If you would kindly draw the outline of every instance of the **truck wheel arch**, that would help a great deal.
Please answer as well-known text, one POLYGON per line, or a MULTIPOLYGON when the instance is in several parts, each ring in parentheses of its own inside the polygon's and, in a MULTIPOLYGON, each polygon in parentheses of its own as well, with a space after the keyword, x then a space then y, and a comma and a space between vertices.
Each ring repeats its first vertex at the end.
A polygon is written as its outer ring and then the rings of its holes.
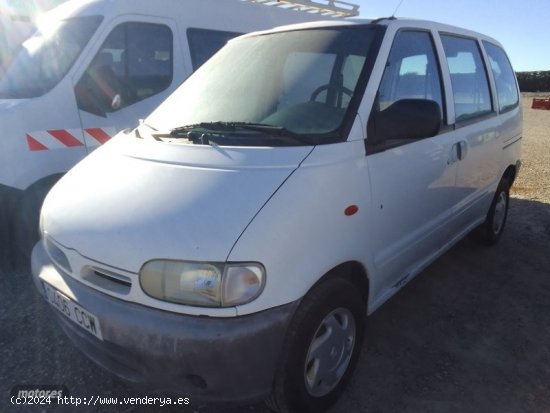
POLYGON ((42 178, 31 185, 23 192, 18 201, 13 212, 13 219, 12 230, 14 242, 14 252, 24 260, 28 260, 33 247, 40 237, 39 230, 39 220, 40 210, 44 200, 48 192, 64 174, 55 174, 42 178))

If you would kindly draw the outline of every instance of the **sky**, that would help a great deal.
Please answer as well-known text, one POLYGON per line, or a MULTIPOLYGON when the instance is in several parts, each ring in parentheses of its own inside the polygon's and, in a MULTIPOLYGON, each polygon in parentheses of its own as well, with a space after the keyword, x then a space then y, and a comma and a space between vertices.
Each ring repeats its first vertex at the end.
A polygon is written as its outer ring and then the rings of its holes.
MULTIPOLYGON (((509 56, 516 71, 550 70, 550 0, 344 0, 360 5, 360 17, 368 18, 390 16, 402 1, 396 13, 396 17, 407 17, 441 22, 481 32, 494 38, 503 44, 509 56)), ((15 8, 23 8, 32 5, 43 9, 63 1, 64 0, 0 0, 0 5, 15 8)))
MULTIPOLYGON (((403 0, 394 16, 436 21, 461 27, 483 33, 494 38, 504 46, 516 71, 550 70, 550 0, 403 0)), ((390 16, 398 5, 401 0, 346 0, 360 5, 360 17, 368 18, 390 16)))

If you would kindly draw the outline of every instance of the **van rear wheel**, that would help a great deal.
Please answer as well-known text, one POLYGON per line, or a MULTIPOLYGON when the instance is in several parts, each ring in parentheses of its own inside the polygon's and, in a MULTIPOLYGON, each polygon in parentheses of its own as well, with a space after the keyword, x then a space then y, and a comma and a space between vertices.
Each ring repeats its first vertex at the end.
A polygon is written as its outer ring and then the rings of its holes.
POLYGON ((509 194, 510 184, 506 179, 502 179, 498 186, 496 191, 485 221, 480 226, 476 228, 472 234, 477 241, 484 245, 490 246, 496 244, 499 240, 503 232, 507 218, 509 203, 509 194))
POLYGON ((322 282, 306 295, 295 314, 288 331, 283 350, 282 361, 276 376, 272 394, 267 400, 268 407, 277 412, 322 412, 329 408, 337 399, 344 389, 352 374, 361 350, 366 314, 366 306, 357 287, 344 278, 332 278, 322 282))

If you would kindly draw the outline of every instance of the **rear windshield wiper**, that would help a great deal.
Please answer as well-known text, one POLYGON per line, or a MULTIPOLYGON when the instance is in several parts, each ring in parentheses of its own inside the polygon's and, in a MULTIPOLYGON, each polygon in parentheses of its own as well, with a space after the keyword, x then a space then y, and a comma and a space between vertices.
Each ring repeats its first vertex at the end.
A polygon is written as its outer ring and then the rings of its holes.
MULTIPOLYGON (((170 132, 171 137, 184 137, 193 140, 195 134, 201 134, 196 129, 201 129, 204 131, 210 131, 215 133, 232 132, 236 132, 239 130, 249 130, 279 137, 296 143, 300 143, 306 145, 313 145, 310 141, 306 139, 302 136, 291 131, 283 127, 259 123, 239 122, 226 122, 218 121, 216 122, 206 122, 174 128, 170 132)), ((210 134, 204 133, 200 135, 200 139, 208 138, 210 134)))

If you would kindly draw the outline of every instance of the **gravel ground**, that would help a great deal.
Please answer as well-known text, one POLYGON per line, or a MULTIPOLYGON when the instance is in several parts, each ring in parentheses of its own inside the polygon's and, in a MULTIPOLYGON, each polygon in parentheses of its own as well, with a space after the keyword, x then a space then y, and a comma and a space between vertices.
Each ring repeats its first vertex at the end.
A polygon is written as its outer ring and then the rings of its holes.
POLYGON ((513 188, 513 196, 522 199, 532 200, 550 204, 550 110, 536 110, 530 109, 533 97, 538 96, 550 96, 550 93, 544 94, 526 93, 523 98, 524 120, 524 132, 525 138, 523 141, 523 166, 520 174, 513 188))
MULTIPOLYGON (((440 258, 368 319, 366 339, 359 364, 350 386, 332 412, 413 413, 447 412, 546 413, 550 411, 550 233, 550 111, 530 110, 531 97, 524 96, 524 165, 513 193, 506 230, 499 246, 484 249, 468 239, 462 241, 440 258)), ((145 390, 123 382, 98 367, 76 351, 58 328, 49 309, 32 285, 28 269, 13 271, 0 268, 0 412, 133 412, 268 413, 262 404, 246 406, 201 406, 191 401, 191 405, 180 409, 121 406, 70 407, 12 406, 9 401, 10 388, 18 384, 64 384, 74 396, 130 397, 148 394, 145 390)))

